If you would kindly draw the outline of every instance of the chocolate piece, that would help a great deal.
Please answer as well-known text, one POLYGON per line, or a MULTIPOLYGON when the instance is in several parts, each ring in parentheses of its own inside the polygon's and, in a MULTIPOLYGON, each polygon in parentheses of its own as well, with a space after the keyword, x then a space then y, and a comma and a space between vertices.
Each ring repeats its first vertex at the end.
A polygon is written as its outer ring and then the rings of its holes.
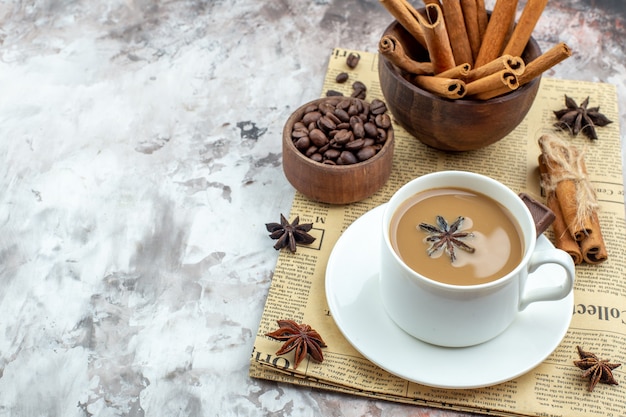
POLYGON ((555 221, 555 213, 543 204, 525 193, 519 193, 520 197, 529 209, 535 223, 537 237, 547 230, 549 226, 555 221))

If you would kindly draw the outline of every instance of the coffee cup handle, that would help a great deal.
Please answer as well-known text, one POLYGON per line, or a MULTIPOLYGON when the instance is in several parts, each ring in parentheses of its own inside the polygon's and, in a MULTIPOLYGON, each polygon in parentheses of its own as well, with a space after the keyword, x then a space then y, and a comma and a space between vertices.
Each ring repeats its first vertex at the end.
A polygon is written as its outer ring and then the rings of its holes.
POLYGON ((539 266, 546 264, 559 264, 565 271, 566 275, 563 281, 557 285, 536 288, 525 290, 520 299, 519 311, 524 310, 530 303, 541 301, 551 301, 563 299, 572 291, 575 277, 575 267, 570 255, 559 249, 551 249, 553 250, 534 251, 528 265, 528 273, 530 274, 536 270, 539 266))

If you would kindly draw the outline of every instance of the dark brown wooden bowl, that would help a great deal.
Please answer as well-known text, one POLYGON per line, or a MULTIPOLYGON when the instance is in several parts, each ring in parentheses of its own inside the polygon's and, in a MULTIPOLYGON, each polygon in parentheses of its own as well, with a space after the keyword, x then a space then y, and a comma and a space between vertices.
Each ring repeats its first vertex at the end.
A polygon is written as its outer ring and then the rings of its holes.
MULTIPOLYGON (((524 118, 534 102, 540 83, 540 76, 508 94, 487 100, 460 99, 456 100, 443 98, 426 91, 414 85, 403 76, 402 71, 379 53, 378 69, 381 89, 388 107, 397 122, 412 135, 427 145, 437 149, 449 151, 467 151, 483 148, 500 140, 516 128, 524 118)), ((409 55, 414 59, 420 61, 429 61, 428 53, 397 21, 393 21, 385 30, 384 35, 395 35, 409 55)), ((532 37, 521 56, 526 64, 541 54, 540 47, 532 37)))
POLYGON ((311 160, 297 149, 292 141, 291 134, 294 123, 302 119, 305 108, 312 104, 318 105, 326 100, 337 100, 336 96, 311 101, 301 106, 288 118, 283 130, 282 150, 283 168, 286 177, 293 187, 305 196, 315 201, 333 204, 346 204, 362 200, 370 196, 380 189, 387 181, 391 173, 394 145, 393 127, 389 128, 387 139, 383 147, 370 159, 351 165, 329 165, 311 160))

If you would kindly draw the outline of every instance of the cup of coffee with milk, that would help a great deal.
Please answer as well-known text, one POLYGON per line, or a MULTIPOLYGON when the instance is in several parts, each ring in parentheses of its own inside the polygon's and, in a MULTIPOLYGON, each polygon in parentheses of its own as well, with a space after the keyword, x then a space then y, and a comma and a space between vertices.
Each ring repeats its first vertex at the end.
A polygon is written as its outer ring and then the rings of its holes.
POLYGON ((439 346, 464 347, 483 343, 501 334, 528 305, 535 302, 560 300, 572 291, 575 275, 574 265, 570 256, 562 250, 554 248, 537 250, 535 222, 527 206, 515 192, 496 180, 479 174, 461 171, 441 171, 419 177, 404 185, 392 197, 383 212, 380 278, 380 287, 382 302, 387 313, 398 326, 417 339, 439 346), (533 271, 545 264, 557 264, 565 271, 562 281, 556 284, 526 288, 529 280, 541 278, 533 271))

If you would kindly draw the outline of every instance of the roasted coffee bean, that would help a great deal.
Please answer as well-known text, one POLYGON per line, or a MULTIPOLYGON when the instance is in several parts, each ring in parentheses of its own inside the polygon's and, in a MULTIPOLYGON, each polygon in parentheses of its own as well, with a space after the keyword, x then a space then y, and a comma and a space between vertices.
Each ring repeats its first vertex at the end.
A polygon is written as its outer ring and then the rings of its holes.
POLYGON ((351 97, 357 98, 363 100, 366 98, 366 91, 364 90, 354 90, 354 91, 351 95, 351 97))
POLYGON ((364 138, 365 136, 365 132, 363 123, 358 123, 360 124, 355 124, 352 129, 353 129, 353 133, 356 139, 357 138, 364 138))
POLYGON ((387 137, 387 130, 380 128, 378 128, 377 131, 378 133, 377 138, 377 142, 382 142, 386 141, 387 137))
POLYGON ((364 139, 356 139, 354 140, 349 142, 345 144, 345 149, 349 151, 357 151, 363 147, 364 143, 364 139))
POLYGON ((346 165, 350 165, 359 162, 356 156, 351 152, 347 151, 342 151, 338 159, 338 163, 340 162, 341 164, 346 165))
POLYGON ((338 158, 340 155, 341 153, 342 152, 334 148, 331 148, 325 151, 323 155, 325 159, 330 159, 334 160, 338 158))
POLYGON ((366 91, 367 89, 367 88, 364 83, 363 83, 360 81, 355 81, 352 85, 353 89, 356 90, 361 90, 366 91))
POLYGON ((298 139, 305 136, 308 136, 309 131, 305 128, 298 128, 300 129, 296 129, 292 130, 292 135, 291 135, 293 139, 298 139))
POLYGON ((310 123, 315 122, 323 115, 316 109, 316 110, 310 112, 306 112, 303 117, 301 122, 308 126, 310 123))
POLYGON ((335 105, 330 103, 324 102, 319 105, 319 110, 322 115, 325 115, 330 112, 333 112, 335 108, 335 105))
POLYGON ((350 118, 350 116, 345 110, 341 109, 335 109, 333 114, 342 122, 349 122, 350 118))
POLYGON ((365 136, 364 124, 360 118, 356 116, 352 116, 350 120, 350 125, 354 134, 355 138, 364 138, 365 136))
POLYGON ((342 121, 333 113, 335 112, 329 112, 325 114, 325 118, 326 117, 332 121, 335 125, 340 124, 342 121))
POLYGON ((352 129, 353 128, 354 130, 354 126, 357 124, 361 124, 363 123, 361 118, 355 115, 352 115, 350 118, 349 123, 352 129))
MULTIPOLYGON (((306 124, 301 121, 297 121, 299 122, 295 122, 293 126, 293 130, 306 129, 308 129, 307 128, 306 124)), ((306 116, 306 113, 305 114, 306 116)))
POLYGON ((353 133, 346 129, 341 129, 343 130, 338 131, 334 138, 333 138, 335 143, 341 146, 345 145, 346 144, 352 139, 353 139, 353 133))
POLYGON ((318 152, 318 148, 316 146, 312 146, 306 150, 305 154, 307 157, 311 157, 314 154, 318 152))
POLYGON ((321 129, 328 132, 329 131, 336 129, 336 123, 331 120, 328 116, 322 116, 317 122, 317 126, 321 129))
POLYGON ((298 138, 295 142, 295 144, 296 148, 302 152, 305 152, 310 147, 311 143, 310 138, 307 136, 306 136, 298 138))
MULTIPOLYGON (((291 134, 294 145, 297 149, 312 160, 328 164, 347 165, 364 161, 374 156, 393 133, 391 126, 391 119, 386 113, 386 105, 380 100, 371 103, 347 97, 328 98, 317 106, 312 105, 307 107, 301 119, 294 123, 291 134)), ((364 83, 354 82, 355 90, 363 93, 365 89, 364 83)))
POLYGON ((346 72, 342 72, 337 75, 335 80, 336 80, 337 83, 344 83, 348 80, 349 76, 346 72))
POLYGON ((337 109, 347 110, 352 104, 353 100, 348 99, 344 99, 340 101, 339 101, 336 106, 337 109))
POLYGON ((354 69, 358 64, 360 60, 360 55, 355 54, 350 52, 346 59, 346 63, 349 68, 354 69))
POLYGON ((388 114, 377 114, 375 118, 375 124, 379 127, 384 129, 388 129, 391 125, 391 120, 388 114))
POLYGON ((372 138, 377 138, 378 134, 377 126, 372 122, 367 122, 365 123, 364 124, 364 128, 366 136, 372 138))
POLYGON ((326 135, 319 129, 314 129, 309 133, 309 137, 312 143, 319 148, 327 144, 328 143, 328 139, 326 135))
POLYGON ((370 112, 375 115, 381 114, 386 112, 387 110, 386 104, 382 101, 378 99, 374 99, 370 104, 370 112))
POLYGON ((345 95, 341 92, 334 90, 329 90, 326 92, 326 96, 328 97, 337 96, 341 96, 345 95))
POLYGON ((359 161, 364 161, 374 156, 377 152, 377 151, 373 146, 369 146, 360 149, 357 154, 357 159, 358 157, 359 161))

